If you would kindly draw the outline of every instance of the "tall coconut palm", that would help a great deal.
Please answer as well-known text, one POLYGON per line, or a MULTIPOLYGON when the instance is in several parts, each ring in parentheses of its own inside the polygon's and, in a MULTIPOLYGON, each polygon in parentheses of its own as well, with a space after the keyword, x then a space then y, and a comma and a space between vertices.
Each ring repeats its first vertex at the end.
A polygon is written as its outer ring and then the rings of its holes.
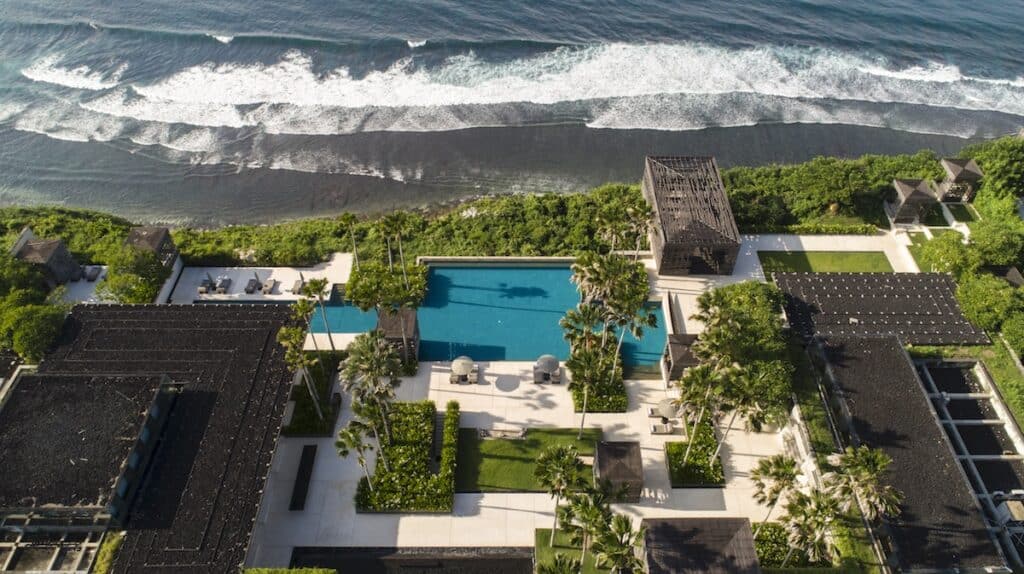
POLYGON ((324 418, 320 405, 319 396, 308 372, 309 360, 302 348, 302 344, 305 337, 302 329, 298 327, 282 327, 277 334, 277 340, 285 349, 285 362, 290 370, 299 374, 305 385, 309 394, 318 418, 323 422, 324 418))
POLYGON ((395 234, 395 229, 398 224, 397 220, 393 217, 394 213, 391 213, 384 216, 378 220, 377 229, 385 241, 386 245, 388 260, 388 269, 393 272, 394 264, 393 257, 393 253, 391 241, 395 234))
POLYGON ((579 558, 571 557, 561 553, 556 553, 553 558, 552 562, 538 564, 537 569, 537 574, 578 574, 581 570, 581 562, 579 558))
POLYGON ((645 203, 632 206, 626 208, 626 224, 630 234, 634 237, 634 248, 633 261, 639 260, 639 253, 642 245, 653 225, 653 214, 651 208, 645 203))
POLYGON ((753 536, 755 540, 764 524, 768 522, 771 515, 782 498, 796 486, 799 474, 798 466, 795 460, 788 456, 781 454, 761 459, 751 472, 750 477, 755 487, 754 499, 760 504, 767 505, 768 510, 763 520, 754 531, 753 536))
POLYGON ((390 470, 389 462, 381 440, 381 432, 379 431, 384 414, 374 402, 356 398, 351 403, 354 418, 348 425, 364 436, 370 436, 376 444, 377 458, 387 470, 390 470))
POLYGON ((618 574, 622 572, 629 572, 642 571, 643 563, 638 556, 638 552, 644 540, 646 528, 644 527, 634 530, 632 521, 627 515, 615 514, 608 525, 599 532, 594 542, 597 564, 609 567, 611 574, 618 574))
POLYGON ((568 310, 559 323, 564 332, 564 337, 569 343, 572 349, 582 348, 588 350, 592 349, 597 340, 596 329, 605 322, 605 312, 603 308, 589 303, 581 302, 573 309, 568 310))
MULTIPOLYGON (((292 306, 292 318, 302 323, 306 328, 307 332, 312 332, 311 323, 311 318, 315 310, 315 304, 307 298, 303 297, 295 301, 292 306)), ((322 357, 315 335, 309 339, 312 341, 314 349, 318 356, 322 357)), ((322 361, 319 365, 321 375, 327 380, 327 375, 323 368, 322 361)))
POLYGON ((787 564, 796 549, 804 550, 811 561, 816 562, 831 559, 833 552, 833 545, 830 533, 831 526, 840 514, 840 509, 836 500, 824 491, 816 489, 807 494, 797 491, 792 492, 785 506, 786 512, 780 519, 787 532, 790 548, 782 564, 783 569, 787 564))
POLYGON ((410 227, 410 221, 406 212, 396 211, 383 216, 380 223, 382 233, 386 238, 389 260, 389 269, 393 270, 392 239, 396 240, 398 246, 403 278, 407 289, 409 285, 404 257, 404 252, 402 240, 404 235, 407 233, 410 227))
POLYGON ((368 471, 366 457, 367 452, 372 451, 373 447, 365 442, 362 426, 350 424, 345 428, 341 429, 338 433, 335 443, 336 449, 340 457, 347 457, 352 453, 356 454, 358 463, 363 470, 366 478, 369 489, 373 491, 373 485, 371 476, 368 471))
POLYGON ((343 387, 347 392, 352 392, 355 397, 376 403, 381 412, 381 420, 386 438, 391 441, 391 434, 387 415, 388 411, 387 404, 394 395, 394 388, 399 382, 400 365, 399 358, 392 345, 387 342, 379 331, 371 331, 356 337, 348 347, 348 356, 342 365, 343 387))
MULTIPOLYGON (((548 448, 538 457, 535 469, 535 477, 539 484, 546 489, 555 500, 555 508, 557 509, 562 498, 575 491, 580 489, 585 485, 584 474, 584 466, 574 445, 557 445, 548 448)), ((558 514, 556 510, 549 545, 553 546, 555 533, 558 527, 558 514)))
POLYGON ((823 477, 827 490, 838 502, 843 512, 849 512, 860 500, 860 507, 865 517, 872 522, 882 516, 896 516, 900 511, 901 493, 881 482, 892 460, 887 454, 880 450, 862 445, 856 448, 847 447, 843 453, 831 455, 828 462, 837 469, 826 473, 823 477))
POLYGON ((337 218, 339 224, 346 229, 346 233, 348 234, 351 241, 354 265, 357 270, 360 268, 360 265, 357 246, 355 236, 355 227, 358 221, 357 216, 350 212, 346 212, 339 215, 337 218))
POLYGON ((581 420, 577 439, 582 439, 590 392, 594 386, 600 383, 606 362, 604 358, 598 350, 588 350, 584 349, 573 353, 566 362, 566 366, 572 374, 568 387, 570 391, 580 390, 583 395, 583 402, 581 412, 581 420))
POLYGON ((571 267, 573 273, 572 278, 585 302, 604 301, 608 299, 614 291, 620 275, 617 271, 618 263, 618 256, 611 254, 601 254, 594 252, 585 252, 577 258, 571 267))
MULTIPOLYGON (((610 379, 614 383, 625 335, 629 333, 638 340, 643 338, 645 328, 657 328, 657 322, 656 315, 643 303, 639 307, 629 310, 628 305, 624 308, 620 306, 620 302, 616 301, 609 308, 608 313, 615 325, 619 328, 620 332, 613 359, 610 379)), ((646 284, 644 288, 646 300, 646 284)))
MULTIPOLYGON (((724 389, 722 371, 716 369, 710 365, 702 364, 687 369, 677 385, 681 395, 675 404, 680 408, 685 408, 692 412, 695 408, 697 413, 688 436, 695 437, 708 412, 717 412, 724 389)), ((682 464, 687 464, 695 440, 689 440, 682 464)))
POLYGON ((585 563, 588 552, 595 537, 606 528, 610 521, 612 514, 609 507, 607 494, 600 490, 594 489, 584 492, 575 493, 570 496, 567 504, 559 508, 557 512, 562 513, 559 519, 563 529, 567 531, 573 544, 580 546, 582 551, 581 562, 585 563))
POLYGON ((719 441, 715 450, 709 458, 709 464, 713 464, 714 460, 717 459, 739 415, 746 415, 757 408, 759 398, 751 391, 757 387, 751 384, 751 375, 747 368, 737 365, 728 371, 725 377, 726 384, 723 394, 723 405, 731 412, 731 416, 719 441))
POLYGON ((333 342, 333 338, 326 312, 326 308, 324 300, 324 294, 330 282, 325 278, 315 278, 307 281, 305 289, 305 294, 312 294, 316 297, 323 321, 325 331, 327 335, 332 352, 336 352, 336 348, 333 342))

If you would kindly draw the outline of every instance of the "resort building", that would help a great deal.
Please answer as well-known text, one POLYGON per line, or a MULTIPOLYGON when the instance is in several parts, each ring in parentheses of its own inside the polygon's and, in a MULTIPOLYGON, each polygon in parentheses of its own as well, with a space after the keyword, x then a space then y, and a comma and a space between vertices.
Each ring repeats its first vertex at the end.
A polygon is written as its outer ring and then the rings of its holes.
POLYGON ((178 251, 171 236, 169 229, 165 227, 155 227, 144 226, 133 228, 129 233, 124 243, 141 251, 155 254, 162 264, 166 267, 173 266, 178 256, 178 251))
POLYGON ((81 268, 72 256, 63 241, 59 239, 39 239, 30 228, 26 227, 22 231, 10 252, 13 257, 40 266, 51 288, 72 281, 78 280, 82 274, 81 268))
POLYGON ((654 212, 654 225, 650 234, 650 242, 659 275, 669 276, 704 275, 730 275, 733 270, 741 243, 739 234, 715 160, 710 157, 680 157, 658 156, 646 158, 642 184, 643 194, 654 212))
POLYGON ((647 574, 760 574, 761 570, 749 520, 745 518, 683 518, 645 519, 640 523, 647 528, 644 543, 647 574))
POLYGON ((911 224, 919 222, 929 210, 934 208, 938 201, 937 197, 929 181, 918 179, 897 179, 892 182, 896 193, 895 201, 887 202, 885 206, 889 218, 896 224, 911 224))
POLYGON ((968 202, 972 200, 982 178, 983 173, 977 163, 972 159, 950 158, 943 158, 940 162, 946 174, 945 179, 937 186, 938 196, 941 201, 948 202, 968 202))

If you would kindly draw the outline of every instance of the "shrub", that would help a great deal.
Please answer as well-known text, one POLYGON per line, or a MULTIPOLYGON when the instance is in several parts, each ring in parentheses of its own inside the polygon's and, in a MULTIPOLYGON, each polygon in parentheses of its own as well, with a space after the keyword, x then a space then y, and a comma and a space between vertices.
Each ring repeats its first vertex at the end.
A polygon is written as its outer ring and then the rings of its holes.
POLYGON ((672 488, 703 486, 723 486, 725 482, 723 467, 720 458, 716 457, 712 464, 708 461, 717 448, 717 442, 714 436, 713 426, 706 422, 699 425, 693 438, 695 442, 685 465, 683 461, 687 448, 687 442, 665 442, 666 457, 671 481, 672 488))
POLYGON ((357 485, 356 506, 359 512, 450 512, 453 506, 459 418, 459 404, 453 401, 448 404, 444 424, 439 472, 435 474, 431 471, 435 417, 435 405, 430 400, 412 403, 394 403, 388 414, 392 435, 390 442, 382 439, 384 452, 390 466, 388 470, 378 458, 373 477, 373 490, 364 476, 357 485))
MULTIPOLYGON (((761 567, 781 567, 791 549, 785 528, 780 523, 770 522, 769 523, 753 524, 753 528, 759 532, 755 541, 755 548, 761 567)), ((825 562, 811 563, 805 551, 797 549, 792 554, 786 564, 787 568, 792 567, 830 567, 831 563, 825 562)))
POLYGON ((153 303, 159 294, 163 285, 170 275, 171 270, 163 265, 155 254, 126 246, 113 252, 109 258, 107 276, 98 286, 97 290, 102 297, 123 304, 144 304, 153 303))
POLYGON ((95 574, 108 574, 111 570, 119 550, 124 541, 124 532, 107 532, 104 537, 98 552, 92 572, 95 574))
POLYGON ((964 314, 972 323, 985 330, 994 332, 998 330, 1004 319, 1021 310, 1021 299, 1015 288, 1002 279, 991 275, 984 274, 975 276, 964 277, 961 281, 956 294, 964 314))
POLYGON ((1006 319, 1002 324, 1002 334, 1009 346, 1020 356, 1024 351, 1024 312, 1017 312, 1006 319))
POLYGON ((951 232, 941 234, 917 247, 917 261, 922 272, 945 272, 950 273, 959 278, 966 273, 973 273, 978 266, 978 259, 976 254, 973 250, 963 243, 962 237, 959 233, 951 232))
POLYGON ((13 308, 7 311, 0 322, 0 341, 9 342, 12 349, 26 361, 35 362, 40 360, 60 334, 66 312, 65 307, 42 304, 33 304, 13 308))
POLYGON ((1013 218, 988 218, 974 224, 971 228, 971 234, 970 245, 982 265, 990 265, 999 266, 1016 264, 1024 251, 1024 224, 1014 213, 1013 218))
POLYGON ((1024 196, 1024 139, 1010 136, 966 147, 961 152, 961 156, 975 159, 985 174, 979 194, 994 197, 1014 197, 1024 196))
POLYGON ((308 369, 320 398, 320 405, 325 418, 322 422, 317 414, 311 397, 305 385, 300 385, 293 390, 292 400, 296 402, 291 422, 282 428, 282 436, 332 436, 339 409, 333 408, 330 397, 334 377, 341 363, 348 356, 345 351, 324 351, 320 353, 307 352, 308 356, 317 358, 321 363, 308 369))

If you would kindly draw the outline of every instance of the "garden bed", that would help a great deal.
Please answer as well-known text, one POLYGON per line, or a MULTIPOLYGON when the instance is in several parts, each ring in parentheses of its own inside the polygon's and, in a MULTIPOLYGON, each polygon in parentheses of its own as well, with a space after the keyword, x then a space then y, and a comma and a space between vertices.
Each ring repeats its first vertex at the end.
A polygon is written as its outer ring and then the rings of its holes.
MULTIPOLYGON (((561 554, 573 558, 580 559, 582 552, 580 547, 571 543, 569 535, 560 530, 555 533, 554 546, 550 544, 551 529, 535 529, 535 564, 538 566, 552 563, 556 554, 561 554)), ((581 574, 603 574, 611 571, 596 566, 596 559, 593 552, 588 552, 587 558, 582 565, 581 574)))
POLYGON ((581 456, 592 456, 603 432, 598 428, 585 428, 582 439, 576 440, 578 429, 528 429, 525 437, 516 439, 483 439, 474 428, 459 429, 458 460, 456 467, 456 492, 545 492, 544 488, 537 484, 534 474, 537 458, 551 446, 570 444, 575 445, 581 456))
MULTIPOLYGON (((759 531, 755 543, 755 548, 761 567, 781 567, 791 547, 788 540, 786 531, 782 524, 775 522, 759 524, 752 524, 752 529, 759 531)), ((833 565, 828 562, 811 562, 804 551, 797 549, 792 554, 786 564, 786 568, 807 567, 829 568, 833 565)))
POLYGON ((386 468, 379 458, 376 462, 372 490, 365 476, 360 480, 356 495, 357 512, 410 513, 450 513, 453 506, 455 473, 459 434, 459 404, 453 401, 448 403, 444 424, 439 472, 435 474, 431 470, 436 409, 432 401, 394 403, 388 415, 392 436, 390 441, 384 440, 383 450, 391 469, 386 468))
POLYGON ((758 256, 765 273, 778 272, 889 272, 893 271, 890 263, 884 252, 878 251, 837 252, 827 251, 787 252, 777 251, 759 251, 758 256))
POLYGON ((713 463, 709 464, 709 459, 716 449, 717 445, 712 426, 708 421, 698 426, 694 439, 695 441, 687 463, 683 465, 683 460, 687 449, 688 441, 665 442, 666 459, 668 466, 672 488, 709 487, 723 487, 725 483, 724 472, 720 457, 716 457, 713 463))
POLYGON ((332 436, 341 404, 332 405, 331 398, 334 377, 337 373, 339 365, 348 356, 344 350, 334 352, 307 352, 308 356, 320 359, 320 364, 310 367, 309 371, 320 399, 320 406, 325 418, 320 420, 314 407, 313 400, 304 383, 293 388, 291 398, 295 403, 294 411, 290 423, 282 428, 282 436, 332 436))

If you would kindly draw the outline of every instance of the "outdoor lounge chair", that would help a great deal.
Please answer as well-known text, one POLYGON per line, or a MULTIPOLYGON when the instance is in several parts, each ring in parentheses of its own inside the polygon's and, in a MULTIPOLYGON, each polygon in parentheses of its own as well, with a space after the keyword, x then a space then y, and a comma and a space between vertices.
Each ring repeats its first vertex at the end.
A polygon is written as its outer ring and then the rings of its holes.
POLYGON ((541 383, 547 382, 546 377, 545 378, 546 373, 545 373, 536 366, 533 367, 533 373, 534 383, 540 384, 541 383))
POLYGON ((459 384, 460 382, 460 376, 455 373, 450 373, 450 383, 453 384, 459 384))
POLYGON ((549 375, 549 379, 552 384, 561 384, 562 367, 559 367, 559 369, 549 375))
POLYGON ((216 293, 221 294, 226 294, 230 289, 232 282, 231 278, 226 277, 222 277, 217 280, 216 287, 216 293))
POLYGON ((479 367, 476 365, 474 365, 472 370, 468 376, 468 382, 472 384, 478 384, 479 380, 479 367))
POLYGON ((272 294, 275 287, 278 281, 273 279, 269 279, 263 283, 261 291, 264 295, 268 295, 272 294))
POLYGON ((85 277, 88 282, 92 282, 96 281, 100 274, 102 270, 102 268, 98 266, 89 266, 85 273, 85 277))
POLYGON ((672 423, 656 423, 651 425, 651 434, 671 434, 675 431, 672 423))
POLYGON ((255 279, 249 279, 244 289, 246 294, 253 294, 260 287, 259 282, 255 279))
POLYGON ((299 279, 295 281, 291 290, 292 294, 301 295, 303 291, 305 284, 303 280, 299 279))
POLYGON ((655 407, 648 407, 647 410, 647 416, 650 418, 655 418, 659 419, 663 417, 662 416, 657 410, 655 407))
POLYGON ((208 294, 213 287, 213 283, 208 279, 203 279, 200 284, 198 288, 198 294, 208 294))

